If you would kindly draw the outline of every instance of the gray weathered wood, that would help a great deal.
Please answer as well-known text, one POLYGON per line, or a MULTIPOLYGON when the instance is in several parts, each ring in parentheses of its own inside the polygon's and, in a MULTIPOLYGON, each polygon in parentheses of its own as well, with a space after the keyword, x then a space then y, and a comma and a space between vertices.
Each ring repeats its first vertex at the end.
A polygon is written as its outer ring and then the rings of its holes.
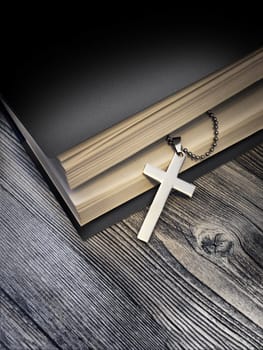
MULTIPOLYGON (((176 193, 170 197, 170 201, 162 217, 163 221, 156 230, 156 235, 161 244, 193 274, 226 300, 263 328, 263 231, 263 217, 262 213, 263 201, 262 181, 257 177, 243 169, 235 161, 223 166, 197 181, 197 187, 195 195, 191 201, 184 198, 179 199, 176 193)), ((258 147, 256 151, 262 155, 262 148, 258 147)), ((134 216, 131 220, 135 223, 134 216)))
POLYGON ((58 348, 51 340, 48 335, 43 332, 27 315, 26 310, 21 311, 21 306, 24 304, 22 299, 20 303, 19 299, 17 304, 12 300, 0 289, 1 322, 0 337, 0 349, 2 346, 8 349, 30 349, 53 350, 58 348))
POLYGON ((262 179, 262 146, 258 147, 235 161, 225 165, 196 181, 197 188, 194 197, 190 199, 175 193, 171 195, 149 244, 138 241, 136 236, 146 211, 137 213, 109 228, 85 242, 81 241, 74 229, 29 158, 4 120, 0 118, 0 251, 1 331, 0 348, 15 349, 41 349, 49 343, 51 349, 203 349, 262 349, 263 340, 262 319, 262 179))

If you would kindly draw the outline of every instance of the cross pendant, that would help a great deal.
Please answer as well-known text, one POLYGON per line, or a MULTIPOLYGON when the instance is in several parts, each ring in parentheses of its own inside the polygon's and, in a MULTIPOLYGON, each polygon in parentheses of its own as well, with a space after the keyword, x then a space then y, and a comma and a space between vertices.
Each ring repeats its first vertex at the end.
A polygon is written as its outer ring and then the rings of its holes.
POLYGON ((145 242, 148 242, 156 224, 160 216, 167 199, 172 189, 177 190, 191 197, 192 197, 195 187, 193 184, 188 183, 183 180, 178 178, 178 174, 181 168, 186 156, 182 151, 178 155, 176 151, 173 157, 166 172, 147 163, 143 172, 146 175, 159 182, 160 184, 159 188, 151 205, 141 228, 137 237, 139 239, 145 242))

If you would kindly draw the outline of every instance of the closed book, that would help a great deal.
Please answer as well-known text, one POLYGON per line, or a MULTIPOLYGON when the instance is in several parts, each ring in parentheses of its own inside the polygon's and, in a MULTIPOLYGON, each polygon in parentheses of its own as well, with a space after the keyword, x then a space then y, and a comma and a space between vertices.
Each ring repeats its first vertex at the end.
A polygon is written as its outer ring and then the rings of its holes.
POLYGON ((174 152, 166 143, 165 136, 171 133, 182 137, 182 142, 197 153, 202 153, 210 146, 213 134, 212 125, 204 113, 210 108, 217 114, 220 127, 220 142, 214 155, 201 162, 186 161, 182 176, 191 180, 248 147, 259 140, 262 127, 263 102, 263 54, 261 49, 251 43, 241 48, 234 45, 222 51, 222 43, 206 44, 201 40, 183 44, 179 39, 174 42, 163 42, 159 36, 157 42, 146 42, 142 45, 123 43, 124 37, 118 44, 109 42, 102 48, 81 41, 56 47, 50 43, 43 45, 32 59, 21 64, 21 74, 2 88, 2 110, 14 127, 29 153, 37 164, 74 224, 83 237, 87 237, 139 209, 148 205, 152 198, 156 184, 143 176, 143 166, 149 162, 165 170, 174 152))

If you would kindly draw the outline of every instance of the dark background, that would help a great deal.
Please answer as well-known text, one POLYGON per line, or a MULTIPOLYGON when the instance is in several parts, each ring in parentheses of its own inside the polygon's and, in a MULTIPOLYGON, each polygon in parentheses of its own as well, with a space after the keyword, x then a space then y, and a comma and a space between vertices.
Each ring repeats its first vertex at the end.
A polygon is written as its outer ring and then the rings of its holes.
MULTIPOLYGON (((164 4, 158 4, 155 13, 143 11, 141 7, 133 8, 128 7, 119 14, 113 14, 112 8, 107 12, 103 3, 97 12, 87 8, 75 10, 68 6, 66 17, 62 10, 35 8, 31 4, 28 10, 23 7, 20 11, 15 4, 10 10, 2 9, 1 27, 0 80, 0 92, 48 154, 52 157, 65 147, 74 144, 116 121, 122 119, 214 70, 239 59, 262 45, 262 24, 261 11, 256 8, 243 8, 239 3, 239 10, 231 13, 227 7, 213 3, 207 14, 200 15, 198 11, 189 13, 192 6, 189 2, 186 8, 167 8, 163 11, 164 4), (74 140, 72 126, 72 119, 82 121, 87 119, 87 112, 91 113, 89 118, 90 128, 77 128, 74 140), (82 95, 82 101, 77 97, 82 95), (77 111, 81 101, 81 108, 77 111), (56 121, 60 121, 55 128, 56 121)), ((80 233, 84 239, 150 203, 156 191, 152 190, 86 225, 80 233)), ((201 175, 252 147, 262 140, 262 133, 255 136, 236 145, 182 174, 182 178, 191 182, 201 175)))
POLYGON ((261 46, 262 40, 261 22, 256 10, 244 9, 243 13, 229 13, 227 9, 214 9, 201 17, 197 12, 193 14, 188 13, 191 6, 187 9, 172 8, 165 11, 157 8, 155 13, 136 8, 128 8, 118 15, 112 8, 107 12, 102 4, 103 12, 84 9, 76 14, 74 9, 68 8, 70 15, 64 16, 60 10, 57 14, 52 8, 46 13, 39 8, 37 15, 33 12, 26 17, 22 14, 15 17, 10 11, 7 23, 2 23, 0 92, 48 155, 53 156, 157 101, 219 68, 231 63, 261 46))

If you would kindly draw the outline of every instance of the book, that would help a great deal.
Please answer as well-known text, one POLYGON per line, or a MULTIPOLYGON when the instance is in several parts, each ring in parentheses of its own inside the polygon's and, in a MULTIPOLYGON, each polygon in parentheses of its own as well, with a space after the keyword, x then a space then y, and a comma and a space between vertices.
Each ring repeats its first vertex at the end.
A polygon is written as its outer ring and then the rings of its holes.
MULTIPOLYGON (((44 96, 42 88, 41 100, 33 94, 30 108, 25 108, 25 104, 12 100, 12 96, 3 96, 2 100, 3 110, 19 134, 27 149, 39 166, 77 228, 91 234, 126 215, 127 211, 123 210, 121 215, 116 215, 116 208, 125 207, 135 210, 147 204, 149 199, 139 201, 140 205, 134 205, 130 202, 157 185, 143 175, 143 168, 147 161, 163 169, 167 167, 173 151, 165 143, 165 136, 171 132, 181 136, 183 141, 193 152, 201 153, 208 149, 212 140, 212 130, 208 119, 204 114, 206 110, 211 109, 217 114, 220 125, 220 139, 217 152, 221 152, 254 134, 262 129, 263 106, 263 50, 259 49, 237 60, 213 60, 199 70, 191 62, 191 70, 195 69, 195 75, 189 77, 189 67, 185 67, 183 79, 177 80, 178 74, 182 72, 182 65, 175 60, 175 64, 167 68, 153 79, 152 72, 146 70, 144 79, 137 79, 142 73, 140 69, 134 75, 134 65, 126 65, 119 76, 105 73, 102 85, 96 86, 96 76, 89 80, 88 86, 82 86, 83 81, 78 81, 75 96, 68 95, 60 82, 44 96), (172 80, 168 70, 174 74, 172 80), (106 213, 112 219, 105 219, 106 213), (96 88, 99 93, 94 95, 96 88), (158 86, 155 91, 152 86, 158 86)), ((198 162, 189 161, 184 164, 183 172, 191 167, 198 168, 198 162)), ((70 81, 72 87, 77 82, 70 81)))

